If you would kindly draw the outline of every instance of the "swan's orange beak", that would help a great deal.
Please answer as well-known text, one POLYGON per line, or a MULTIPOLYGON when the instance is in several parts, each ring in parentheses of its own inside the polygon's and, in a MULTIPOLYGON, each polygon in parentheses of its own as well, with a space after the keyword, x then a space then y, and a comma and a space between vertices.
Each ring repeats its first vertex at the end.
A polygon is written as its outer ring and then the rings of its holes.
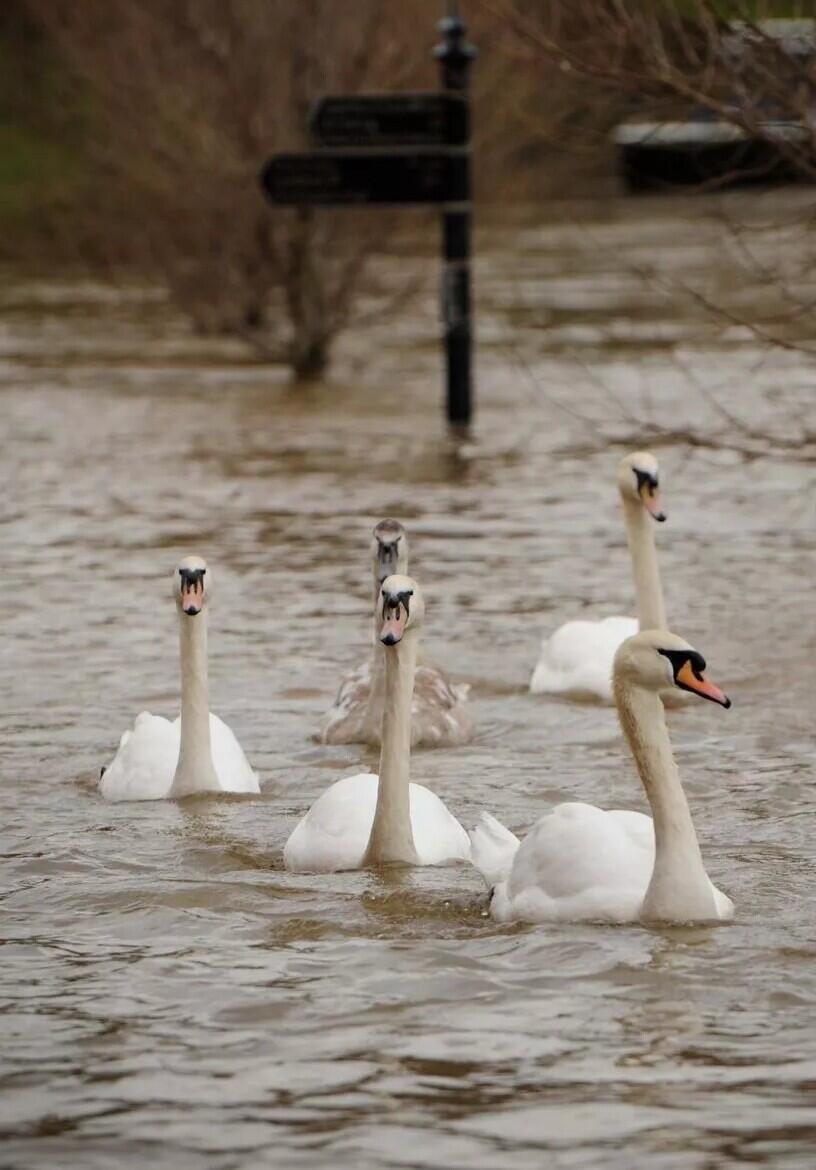
POLYGON ((387 646, 397 645, 403 638, 408 616, 408 612, 404 605, 400 604, 393 608, 386 608, 379 634, 381 643, 387 646))
POLYGON ((690 662, 686 661, 675 676, 677 684, 683 688, 698 694, 727 708, 731 707, 731 701, 720 688, 703 676, 695 674, 690 662))
POLYGON ((182 578, 180 600, 182 611, 189 616, 194 616, 201 612, 203 604, 204 585, 202 580, 191 580, 182 578))
POLYGON ((639 491, 642 502, 647 510, 657 522, 662 522, 666 520, 666 514, 662 507, 660 493, 658 488, 647 481, 643 483, 639 491))

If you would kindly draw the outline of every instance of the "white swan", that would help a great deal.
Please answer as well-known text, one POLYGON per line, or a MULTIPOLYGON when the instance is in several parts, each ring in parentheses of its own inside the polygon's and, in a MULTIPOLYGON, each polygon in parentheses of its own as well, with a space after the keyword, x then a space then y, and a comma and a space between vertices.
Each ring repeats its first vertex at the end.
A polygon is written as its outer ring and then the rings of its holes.
POLYGON ((419 586, 411 577, 391 574, 379 589, 376 608, 377 631, 385 655, 385 703, 383 713, 379 775, 364 773, 342 779, 331 785, 316 801, 295 828, 284 847, 284 864, 290 871, 327 872, 387 864, 430 865, 471 856, 468 834, 436 795, 422 785, 410 783, 411 705, 420 630, 424 616, 424 603, 419 586))
POLYGON ((666 619, 651 519, 662 521, 667 517, 661 508, 659 493, 659 470, 656 458, 646 451, 624 456, 619 465, 617 481, 621 498, 634 575, 638 618, 613 616, 599 621, 579 620, 567 622, 542 642, 540 657, 530 683, 530 692, 568 695, 572 697, 612 701, 612 665, 615 653, 623 641, 641 630, 666 628, 666 619))
MULTIPOLYGON (((324 743, 366 743, 379 746, 385 690, 385 653, 375 634, 374 649, 367 659, 347 674, 341 682, 336 698, 326 717, 321 737, 324 743)), ((439 747, 457 746, 468 741, 472 734, 472 721, 464 705, 469 689, 468 684, 452 684, 441 671, 421 662, 416 671, 412 708, 411 730, 412 746, 439 747)), ((372 554, 375 598, 385 578, 392 574, 405 574, 408 570, 408 540, 404 527, 395 520, 385 519, 375 526, 372 542, 372 554)))
POLYGON ((705 871, 693 823, 672 752, 659 693, 669 685, 729 707, 731 703, 721 690, 704 677, 705 661, 687 642, 667 631, 645 631, 625 641, 614 660, 614 693, 619 717, 652 810, 654 820, 640 813, 620 810, 607 811, 582 803, 560 804, 539 820, 522 842, 487 813, 471 834, 473 862, 492 889, 490 912, 499 921, 522 920, 532 922, 598 920, 617 922, 643 921, 684 922, 730 919, 735 911, 730 899, 712 885, 705 871))
POLYGON ((107 800, 148 800, 183 797, 204 793, 259 793, 258 780, 231 729, 209 711, 207 653, 207 609, 212 593, 212 575, 203 558, 188 556, 181 560, 173 577, 173 592, 179 615, 181 674, 181 716, 173 722, 145 711, 137 717, 133 729, 124 732, 114 759, 101 773, 100 792, 107 800))

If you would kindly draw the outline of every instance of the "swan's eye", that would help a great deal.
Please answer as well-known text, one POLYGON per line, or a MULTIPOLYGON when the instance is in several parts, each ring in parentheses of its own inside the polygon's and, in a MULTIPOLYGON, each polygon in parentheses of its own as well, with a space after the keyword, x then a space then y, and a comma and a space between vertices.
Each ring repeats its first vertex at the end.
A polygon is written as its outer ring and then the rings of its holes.
POLYGON ((652 495, 659 489, 659 481, 657 476, 651 473, 635 468, 634 472, 636 479, 638 493, 642 495, 645 491, 648 495, 652 495))
POLYGON ((688 666, 696 679, 703 682, 703 674, 706 668, 706 661, 700 653, 694 650, 680 650, 658 649, 658 653, 664 656, 670 661, 675 679, 677 679, 684 667, 688 666))
POLYGON ((660 649, 658 652, 668 658, 672 664, 675 685, 683 690, 688 691, 715 702, 727 709, 731 704, 727 696, 718 686, 704 677, 706 662, 702 655, 693 650, 668 650, 660 649))
POLYGON ((703 674, 706 668, 706 662, 702 655, 695 651, 688 653, 688 661, 694 675, 699 681, 703 681, 703 674))
POLYGON ((184 568, 179 569, 180 582, 178 599, 182 610, 187 616, 191 617, 201 612, 205 601, 204 577, 206 570, 202 568, 184 568))
POLYGON ((194 569, 188 568, 179 568, 180 584, 180 588, 182 593, 189 591, 203 591, 204 583, 205 568, 194 569))
POLYGON ((382 595, 384 600, 383 609, 383 618, 386 617, 389 611, 395 611, 398 617, 400 608, 404 606, 406 617, 410 614, 410 599, 413 595, 413 590, 406 590, 393 594, 383 588, 382 595))

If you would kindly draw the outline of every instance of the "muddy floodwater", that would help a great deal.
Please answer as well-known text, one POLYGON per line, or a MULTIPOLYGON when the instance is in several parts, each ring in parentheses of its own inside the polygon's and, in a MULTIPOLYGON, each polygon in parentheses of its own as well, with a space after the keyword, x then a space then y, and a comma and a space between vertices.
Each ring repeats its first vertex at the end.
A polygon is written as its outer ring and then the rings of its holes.
MULTIPOLYGON (((770 348, 735 319, 712 322, 691 289, 744 308, 775 295, 760 273, 787 251, 795 267, 805 243, 775 204, 756 204, 766 230, 753 284, 733 236, 698 203, 630 201, 552 222, 484 232, 479 259, 479 420, 471 441, 450 440, 442 429, 433 259, 426 290, 400 317, 345 337, 330 379, 302 393, 232 343, 195 338, 158 294, 5 273, 0 300, 1 521, 0 526, 0 889, 0 1165, 11 1168, 254 1170, 265 1166, 523 1170, 642 1166, 671 1170, 752 1165, 801 1170, 816 1165, 816 835, 814 593, 816 453, 800 439, 813 424, 816 359, 794 346, 770 348), (669 520, 657 533, 670 625, 702 651, 734 707, 698 703, 669 720, 709 874, 737 903, 736 921, 718 928, 500 927, 489 920, 481 878, 468 866, 326 876, 287 875, 281 868, 282 845, 298 817, 329 782, 377 762, 364 748, 320 746, 314 735, 343 671, 365 654, 370 629, 367 539, 376 519, 395 515, 410 529, 413 571, 426 587, 425 654, 471 685, 477 736, 465 749, 415 752, 411 773, 435 789, 466 825, 485 807, 521 833, 553 802, 576 797, 609 807, 646 807, 612 710, 527 694, 541 635, 570 617, 633 612, 633 591, 613 475, 620 454, 646 443, 659 455, 669 520), (139 711, 178 712, 177 634, 169 578, 180 552, 206 554, 217 580, 210 624, 212 708, 232 725, 263 782, 260 798, 107 805, 95 790, 99 770, 139 711)), ((813 344, 812 312, 788 325, 813 344)))

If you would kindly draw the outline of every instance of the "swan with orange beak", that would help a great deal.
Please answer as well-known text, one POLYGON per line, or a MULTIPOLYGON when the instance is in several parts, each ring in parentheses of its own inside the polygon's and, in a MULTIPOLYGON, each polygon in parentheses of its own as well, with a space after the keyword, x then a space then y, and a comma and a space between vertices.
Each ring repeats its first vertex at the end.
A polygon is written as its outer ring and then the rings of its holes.
POLYGON ((486 812, 471 834, 473 862, 489 886, 491 915, 501 921, 708 922, 732 918, 734 905, 709 879, 673 753, 664 716, 663 697, 672 687, 729 709, 730 699, 705 673, 706 661, 688 642, 666 630, 646 630, 624 641, 614 658, 614 694, 620 722, 653 815, 626 810, 605 810, 580 802, 561 803, 543 815, 522 841, 486 812))
POLYGON ((224 793, 259 793, 259 782, 230 727, 209 711, 208 640, 208 612, 214 594, 212 573, 203 557, 185 556, 173 572, 172 589, 179 625, 181 681, 181 716, 173 722, 145 711, 138 715, 133 728, 122 735, 116 755, 108 767, 103 768, 99 787, 106 800, 127 800, 178 799, 194 795, 224 793))
POLYGON ((641 630, 666 628, 666 616, 655 543, 655 522, 662 523, 667 519, 660 493, 660 475, 657 459, 649 451, 639 451, 625 456, 618 464, 617 485, 622 507, 633 573, 637 606, 637 618, 612 616, 599 620, 577 620, 567 622, 542 641, 539 660, 530 681, 530 692, 556 694, 572 698, 612 701, 612 666, 615 653, 624 640, 641 630))
POLYGON ((375 629, 385 657, 385 696, 382 720, 379 774, 362 773, 337 781, 317 799, 292 832, 283 851, 286 869, 309 872, 325 872, 391 865, 431 865, 470 857, 469 836, 439 798, 427 788, 410 780, 411 717, 419 637, 425 614, 424 598, 417 581, 400 573, 383 580, 375 598, 375 629))
MULTIPOLYGON (((343 677, 335 699, 325 719, 321 737, 324 743, 344 744, 361 742, 379 746, 385 695, 385 661, 382 644, 375 629, 375 643, 373 652, 343 677)), ((467 742, 472 734, 472 722, 466 704, 469 688, 467 684, 453 683, 441 669, 426 662, 419 662, 416 670, 412 703, 411 736, 413 747, 451 747, 467 742)), ((387 577, 407 573, 409 556, 408 536, 402 524, 394 519, 383 519, 374 528, 370 545, 375 598, 387 577)))

